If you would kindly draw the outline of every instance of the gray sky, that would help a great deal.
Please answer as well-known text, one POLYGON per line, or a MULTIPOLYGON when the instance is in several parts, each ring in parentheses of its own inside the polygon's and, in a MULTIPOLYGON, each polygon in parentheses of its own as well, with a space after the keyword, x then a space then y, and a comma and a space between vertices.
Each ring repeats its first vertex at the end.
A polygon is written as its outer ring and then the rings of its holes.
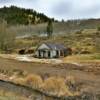
POLYGON ((63 19, 67 20, 68 19, 74 19, 89 18, 100 18, 100 0, 0 0, 0 7, 14 5, 21 7, 27 8, 31 8, 39 12, 41 12, 45 14, 50 17, 54 17, 55 19, 59 19, 59 20, 63 19))

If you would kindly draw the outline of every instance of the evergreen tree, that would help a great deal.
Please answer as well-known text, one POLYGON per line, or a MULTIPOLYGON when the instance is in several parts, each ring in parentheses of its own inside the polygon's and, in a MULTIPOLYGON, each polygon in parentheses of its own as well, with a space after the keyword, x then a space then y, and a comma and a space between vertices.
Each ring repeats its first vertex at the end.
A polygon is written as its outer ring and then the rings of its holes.
POLYGON ((48 23, 47 28, 47 36, 50 37, 52 36, 53 32, 53 25, 51 19, 48 23))
POLYGON ((8 24, 13 25, 19 25, 17 24, 28 25, 30 23, 31 24, 35 24, 48 22, 49 20, 53 20, 42 13, 39 13, 31 9, 19 8, 15 6, 10 6, 12 7, 6 7, 0 8, 0 18, 6 20, 8 24), (35 18, 39 19, 36 21, 35 18), (29 16, 32 16, 30 19, 29 16))

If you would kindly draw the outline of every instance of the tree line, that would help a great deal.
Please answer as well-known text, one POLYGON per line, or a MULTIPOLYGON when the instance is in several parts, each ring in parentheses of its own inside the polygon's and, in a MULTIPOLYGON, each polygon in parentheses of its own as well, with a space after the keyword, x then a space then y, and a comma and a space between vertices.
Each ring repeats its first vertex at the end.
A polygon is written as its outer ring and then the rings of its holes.
POLYGON ((31 9, 19 8, 15 6, 10 6, 12 7, 6 7, 0 8, 0 18, 6 20, 8 24, 14 25, 19 24, 27 25, 30 24, 35 24, 48 22, 50 20, 54 21, 54 18, 50 18, 43 14, 44 13, 39 13, 34 10, 31 9))

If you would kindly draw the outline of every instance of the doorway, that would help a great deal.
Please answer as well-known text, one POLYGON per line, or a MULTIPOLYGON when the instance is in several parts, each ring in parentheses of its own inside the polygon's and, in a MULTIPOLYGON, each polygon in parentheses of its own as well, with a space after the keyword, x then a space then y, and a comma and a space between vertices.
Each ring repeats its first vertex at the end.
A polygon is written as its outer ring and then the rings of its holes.
POLYGON ((48 58, 51 58, 51 55, 49 50, 48 53, 48 58))

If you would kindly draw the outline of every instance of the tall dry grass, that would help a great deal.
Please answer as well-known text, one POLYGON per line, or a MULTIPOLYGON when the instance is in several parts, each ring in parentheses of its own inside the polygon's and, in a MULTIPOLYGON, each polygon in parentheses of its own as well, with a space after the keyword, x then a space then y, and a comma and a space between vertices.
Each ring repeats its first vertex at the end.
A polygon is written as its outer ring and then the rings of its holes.
POLYGON ((16 77, 14 80, 15 83, 31 87, 31 88, 39 90, 46 93, 50 95, 55 95, 59 97, 60 96, 70 96, 79 95, 79 93, 77 89, 78 86, 77 86, 75 78, 72 76, 67 76, 66 78, 60 77, 54 77, 56 76, 48 77, 48 78, 43 80, 41 77, 41 76, 33 74, 30 74, 24 77, 16 77))
POLYGON ((32 74, 28 75, 25 79, 25 81, 27 85, 33 87, 31 88, 40 89, 43 83, 43 82, 42 78, 38 75, 33 74, 35 75, 32 74))
POLYGON ((81 91, 81 89, 82 83, 80 82, 79 81, 76 77, 69 75, 71 76, 66 76, 65 83, 69 88, 69 89, 73 95, 79 95, 81 91))
POLYGON ((51 77, 47 79, 44 81, 43 88, 43 90, 47 92, 48 93, 55 95, 61 96, 62 95, 72 95, 70 91, 69 91, 67 86, 66 85, 64 81, 64 78, 59 78, 61 77, 57 78, 59 77, 51 77))

